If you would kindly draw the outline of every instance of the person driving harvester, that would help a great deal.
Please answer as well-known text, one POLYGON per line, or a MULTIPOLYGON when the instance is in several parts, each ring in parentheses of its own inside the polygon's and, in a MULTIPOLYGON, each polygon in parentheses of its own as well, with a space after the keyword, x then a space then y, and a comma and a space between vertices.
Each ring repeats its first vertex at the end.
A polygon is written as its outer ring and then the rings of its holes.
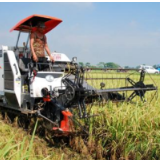
MULTIPOLYGON (((45 25, 43 22, 39 22, 37 26, 37 28, 36 32, 32 32, 30 38, 30 46, 32 55, 32 59, 35 64, 36 62, 43 63, 47 63, 47 58, 45 56, 45 50, 50 58, 50 61, 53 62, 54 62, 54 58, 52 57, 47 43, 47 39, 44 33, 45 25)), ((38 68, 40 70, 44 70, 42 69, 47 68, 43 65, 39 65, 38 68)))

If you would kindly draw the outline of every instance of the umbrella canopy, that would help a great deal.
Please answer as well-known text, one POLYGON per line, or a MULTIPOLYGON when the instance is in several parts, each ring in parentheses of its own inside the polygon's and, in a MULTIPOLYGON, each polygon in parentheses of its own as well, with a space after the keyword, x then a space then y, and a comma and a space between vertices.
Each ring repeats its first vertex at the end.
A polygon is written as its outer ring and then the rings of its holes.
POLYGON ((43 22, 45 25, 44 34, 45 34, 54 28, 60 23, 62 22, 62 20, 54 17, 46 16, 42 15, 38 15, 34 14, 36 15, 32 15, 22 20, 13 27, 10 31, 10 32, 14 30, 20 31, 23 32, 35 32, 37 30, 37 26, 39 22, 43 22))

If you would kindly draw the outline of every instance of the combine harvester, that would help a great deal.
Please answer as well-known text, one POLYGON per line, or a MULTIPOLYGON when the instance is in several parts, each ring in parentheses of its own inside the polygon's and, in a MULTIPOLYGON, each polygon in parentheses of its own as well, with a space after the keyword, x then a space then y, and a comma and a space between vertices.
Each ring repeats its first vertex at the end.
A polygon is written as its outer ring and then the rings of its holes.
MULTIPOLYGON (((76 132, 73 124, 78 123, 78 126, 82 129, 79 119, 89 118, 91 116, 87 110, 86 105, 97 101, 102 102, 110 100, 115 101, 131 101, 135 96, 139 96, 143 101, 146 91, 155 91, 158 89, 152 84, 146 85, 144 82, 145 72, 141 71, 139 80, 137 83, 128 77, 124 78, 130 85, 117 88, 106 88, 104 83, 100 77, 87 77, 87 74, 91 74, 84 68, 77 65, 74 57, 71 62, 65 54, 58 53, 54 53, 55 63, 51 63, 48 56, 48 62, 44 64, 37 63, 37 65, 48 65, 47 69, 40 71, 33 64, 30 58, 31 54, 30 49, 28 46, 29 42, 30 33, 36 31, 36 27, 39 21, 44 22, 46 27, 44 33, 47 33, 58 25, 63 20, 52 17, 39 15, 32 15, 22 20, 10 30, 15 30, 19 32, 16 46, 12 47, 5 46, 1 46, 0 51, 0 109, 3 114, 8 116, 13 121, 16 116, 18 116, 18 124, 26 129, 32 119, 38 119, 36 118, 42 119, 43 127, 50 131, 54 136, 54 133, 65 134, 76 132), (28 34, 28 38, 21 48, 18 44, 20 36, 22 32, 28 34), (97 81, 100 85, 99 90, 87 82, 97 81), (129 91, 130 96, 127 96, 123 93, 129 91), (23 58, 19 56, 23 54, 23 58)), ((101 69, 95 68, 95 70, 103 70, 101 69)), ((116 78, 107 78, 111 80, 116 78)), ((108 72, 104 73, 108 75, 108 72)))

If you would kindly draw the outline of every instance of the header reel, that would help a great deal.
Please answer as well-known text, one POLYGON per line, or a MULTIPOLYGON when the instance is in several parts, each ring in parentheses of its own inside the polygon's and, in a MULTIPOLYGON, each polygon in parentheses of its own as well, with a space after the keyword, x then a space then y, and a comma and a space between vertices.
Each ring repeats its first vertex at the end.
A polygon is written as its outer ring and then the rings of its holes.
MULTIPOLYGON (((142 70, 140 73, 140 77, 138 81, 136 82, 131 78, 129 77, 133 75, 133 73, 132 73, 127 76, 126 77, 126 73, 119 73, 119 75, 121 74, 124 76, 119 78, 115 77, 111 77, 112 74, 115 74, 112 69, 107 69, 107 70, 107 71, 112 70, 112 73, 108 72, 104 72, 106 69, 102 69, 96 68, 95 69, 89 68, 86 69, 75 64, 74 67, 75 65, 74 72, 73 70, 68 72, 67 73, 63 78, 62 82, 65 84, 66 88, 63 96, 65 100, 63 105, 68 108, 73 108, 77 107, 79 111, 79 118, 86 118, 90 117, 89 113, 87 113, 87 110, 86 105, 91 104, 98 102, 97 104, 100 105, 102 101, 104 103, 103 104, 108 101, 119 102, 124 102, 122 101, 131 102, 137 95, 144 102, 146 102, 145 95, 147 91, 157 91, 157 87, 152 84, 145 84, 144 82, 145 76, 145 72, 142 70), (119 81, 123 80, 124 82, 121 84, 126 86, 123 86, 114 88, 108 87, 107 89, 106 83, 110 84, 109 80, 113 82, 110 83, 116 84, 115 80, 119 81), (100 84, 99 88, 98 84, 100 84), (87 71, 90 70, 90 72, 87 71), (108 77, 106 76, 109 75, 108 77)), ((134 73, 137 74, 137 72, 134 73)), ((120 84, 117 85, 120 86, 120 84)))

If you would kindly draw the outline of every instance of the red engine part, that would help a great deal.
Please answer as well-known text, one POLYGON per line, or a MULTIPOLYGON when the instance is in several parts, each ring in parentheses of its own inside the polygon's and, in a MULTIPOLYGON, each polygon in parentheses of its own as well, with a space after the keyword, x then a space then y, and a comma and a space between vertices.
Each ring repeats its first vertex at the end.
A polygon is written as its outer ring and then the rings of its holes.
POLYGON ((63 116, 63 120, 61 120, 60 127, 61 128, 53 127, 53 130, 60 130, 64 132, 69 132, 73 131, 73 125, 72 120, 68 117, 72 117, 73 116, 71 112, 69 111, 62 111, 63 116))
POLYGON ((46 102, 50 102, 51 100, 49 95, 45 96, 47 97, 43 97, 43 101, 46 102))

